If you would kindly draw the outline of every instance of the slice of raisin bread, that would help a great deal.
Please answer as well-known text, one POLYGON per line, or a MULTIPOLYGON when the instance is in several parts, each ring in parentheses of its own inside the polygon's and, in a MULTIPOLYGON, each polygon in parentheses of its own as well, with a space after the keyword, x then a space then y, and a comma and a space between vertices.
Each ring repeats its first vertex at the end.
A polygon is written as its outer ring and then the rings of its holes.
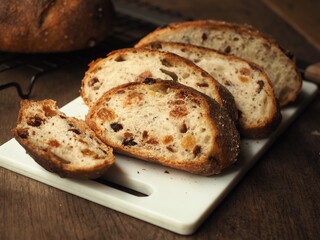
POLYGON ((99 59, 89 65, 90 67, 82 81, 81 91, 81 95, 84 101, 89 107, 103 95, 103 93, 116 86, 130 82, 140 82, 147 78, 157 78, 175 81, 194 88, 214 99, 228 110, 233 119, 237 121, 237 111, 233 97, 229 91, 215 80, 205 71, 188 60, 171 53, 168 53, 155 50, 128 48, 114 51, 109 54, 107 58, 99 59))
POLYGON ((172 81, 157 80, 148 78, 141 82, 133 82, 121 85, 106 92, 90 109, 86 117, 87 123, 105 143, 113 147, 115 151, 139 158, 204 176, 220 173, 225 168, 236 161, 239 151, 239 134, 233 121, 223 107, 214 100, 191 88, 172 81))
POLYGON ((178 23, 173 23, 158 29, 144 37, 135 45, 138 47, 147 43, 155 41, 160 41, 181 42, 210 48, 225 52, 251 61, 261 66, 265 71, 269 77, 272 83, 281 107, 290 102, 295 100, 301 89, 302 83, 301 77, 298 71, 295 63, 291 58, 292 55, 283 51, 274 40, 266 36, 251 26, 210 20, 201 20, 178 23))
POLYGON ((56 102, 52 100, 34 101, 22 100, 17 125, 13 130, 14 135, 17 141, 25 148, 27 152, 36 162, 47 170, 56 173, 62 177, 79 178, 96 178, 102 175, 114 162, 113 149, 101 142, 90 128, 86 125, 85 121, 74 118, 68 117, 56 107, 56 102))
POLYGON ((216 79, 220 83, 228 89, 234 97, 239 113, 239 129, 241 134, 247 138, 262 138, 267 137, 276 129, 280 122, 281 118, 281 114, 274 93, 273 89, 268 77, 261 67, 249 61, 230 55, 210 49, 193 45, 173 42, 153 42, 140 47, 172 52, 190 60, 206 71, 216 79))

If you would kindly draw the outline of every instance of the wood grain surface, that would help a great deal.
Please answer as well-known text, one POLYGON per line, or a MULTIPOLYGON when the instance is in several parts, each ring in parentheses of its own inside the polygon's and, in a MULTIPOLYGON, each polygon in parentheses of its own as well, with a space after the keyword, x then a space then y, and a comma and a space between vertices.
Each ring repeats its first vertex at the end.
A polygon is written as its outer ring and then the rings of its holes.
POLYGON ((309 42, 316 48, 320 51, 320 32, 319 28, 320 24, 320 1, 308 0, 301 1, 297 0, 294 1, 290 0, 263 0, 263 2, 282 18, 286 21, 300 33, 309 42))
MULTIPOLYGON (((190 236, 182 236, 59 190, 0 167, 0 239, 150 239, 154 240, 177 239, 318 239, 320 234, 319 222, 320 214, 320 98, 319 93, 314 100, 298 118, 261 158, 258 162, 238 184, 234 190, 228 195, 194 234, 190 236)), ((159 1, 147 0, 156 5, 177 11, 197 19, 209 18, 251 24, 275 38, 284 47, 291 50, 299 59, 312 63, 320 60, 320 52, 289 24, 261 1, 251 0, 230 1, 204 0, 191 1, 179 0, 173 1, 165 0, 159 1)), ((51 98, 57 101, 60 107, 78 96, 82 77, 87 67, 85 63, 61 68, 43 79, 36 84, 30 99, 37 100, 51 98)), ((0 90, 0 145, 12 138, 10 130, 15 124, 20 101, 14 89, 0 90)), ((12 79, 26 85, 23 79, 8 73, 5 79, 12 79)))

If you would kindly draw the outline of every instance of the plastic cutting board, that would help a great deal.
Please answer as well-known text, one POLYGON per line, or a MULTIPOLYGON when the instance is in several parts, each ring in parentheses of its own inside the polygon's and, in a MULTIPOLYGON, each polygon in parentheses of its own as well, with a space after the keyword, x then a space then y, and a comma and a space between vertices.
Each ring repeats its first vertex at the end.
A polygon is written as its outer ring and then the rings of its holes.
MULTIPOLYGON (((145 221, 177 233, 185 235, 194 233, 200 225, 252 166, 303 110, 317 93, 317 85, 304 81, 302 91, 296 102, 282 110, 282 122, 278 129, 270 138, 261 140, 242 140, 239 161, 233 166, 227 169, 220 175, 209 177, 198 176, 180 171, 116 154, 116 163, 102 178, 106 180, 144 194, 138 195, 93 180, 80 180, 64 179, 45 170, 33 161, 31 157, 26 154, 24 149, 13 139, 0 146, 0 166, 31 178, 70 193, 145 221)), ((68 115, 83 118, 87 110, 80 97, 60 109, 68 115)))

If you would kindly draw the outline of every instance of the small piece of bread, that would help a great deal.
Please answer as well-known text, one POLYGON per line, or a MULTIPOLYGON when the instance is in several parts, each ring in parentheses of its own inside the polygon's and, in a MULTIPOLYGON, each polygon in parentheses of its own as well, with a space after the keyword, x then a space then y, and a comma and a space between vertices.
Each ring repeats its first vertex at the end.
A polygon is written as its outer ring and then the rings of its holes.
POLYGON ((224 108, 214 100, 191 88, 172 81, 156 80, 148 77, 144 82, 133 82, 121 85, 108 91, 91 107, 86 117, 86 122, 96 133, 102 141, 113 147, 115 151, 138 158, 201 175, 208 176, 218 173, 235 162, 239 153, 239 145, 240 137, 235 125, 224 108))
POLYGON ((174 81, 192 87, 214 99, 226 108, 232 118, 236 121, 238 114, 233 96, 227 89, 215 80, 212 76, 189 60, 178 56, 174 54, 155 50, 128 48, 114 51, 109 54, 107 58, 99 59, 89 65, 90 67, 82 81, 81 95, 85 103, 90 107, 108 90, 119 85, 130 82, 141 82, 147 78, 157 78, 174 81))
POLYGON ((283 51, 273 39, 265 36, 251 26, 210 20, 193 21, 178 23, 173 23, 155 30, 140 40, 135 47, 139 47, 150 42, 159 41, 181 42, 205 47, 214 49, 240 57, 255 63, 262 67, 269 77, 275 91, 275 94, 281 106, 283 106, 290 102, 295 100, 301 89, 302 83, 301 76, 297 70, 296 63, 292 60, 290 55, 283 51))
POLYGON ((17 127, 12 130, 17 141, 25 148, 27 152, 36 162, 47 170, 56 173, 62 177, 79 178, 96 178, 102 175, 114 162, 113 149, 101 142, 90 128, 86 125, 85 121, 74 118, 68 117, 58 109, 54 100, 32 101, 22 100, 18 118, 17 127))
POLYGON ((273 89, 268 77, 262 69, 262 68, 255 64, 246 60, 210 49, 193 45, 173 42, 153 42, 140 47, 172 52, 190 60, 206 71, 216 79, 220 83, 228 89, 234 97, 236 105, 239 111, 239 130, 242 135, 247 138, 261 138, 268 137, 277 127, 281 120, 281 114, 274 93, 273 89))

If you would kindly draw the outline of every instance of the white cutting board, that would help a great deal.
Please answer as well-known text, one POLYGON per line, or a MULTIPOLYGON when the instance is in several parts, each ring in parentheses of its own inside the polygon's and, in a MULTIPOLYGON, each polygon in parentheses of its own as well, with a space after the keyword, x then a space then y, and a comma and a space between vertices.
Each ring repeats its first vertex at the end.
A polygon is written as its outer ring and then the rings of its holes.
MULTIPOLYGON (((145 194, 144 196, 138 196, 92 180, 80 180, 64 179, 45 170, 37 164, 26 154, 24 149, 13 139, 0 146, 0 166, 78 196, 156 225, 174 232, 185 235, 194 233, 200 225, 219 203, 271 145, 274 141, 302 111, 317 93, 317 85, 304 81, 302 91, 296 102, 282 110, 283 119, 279 128, 270 138, 261 140, 242 140, 240 157, 238 163, 228 169, 218 176, 208 177, 202 177, 124 156, 117 155, 115 165, 107 172, 103 178, 109 181, 145 194)), ((87 110, 80 97, 61 108, 68 115, 83 118, 87 110)))

